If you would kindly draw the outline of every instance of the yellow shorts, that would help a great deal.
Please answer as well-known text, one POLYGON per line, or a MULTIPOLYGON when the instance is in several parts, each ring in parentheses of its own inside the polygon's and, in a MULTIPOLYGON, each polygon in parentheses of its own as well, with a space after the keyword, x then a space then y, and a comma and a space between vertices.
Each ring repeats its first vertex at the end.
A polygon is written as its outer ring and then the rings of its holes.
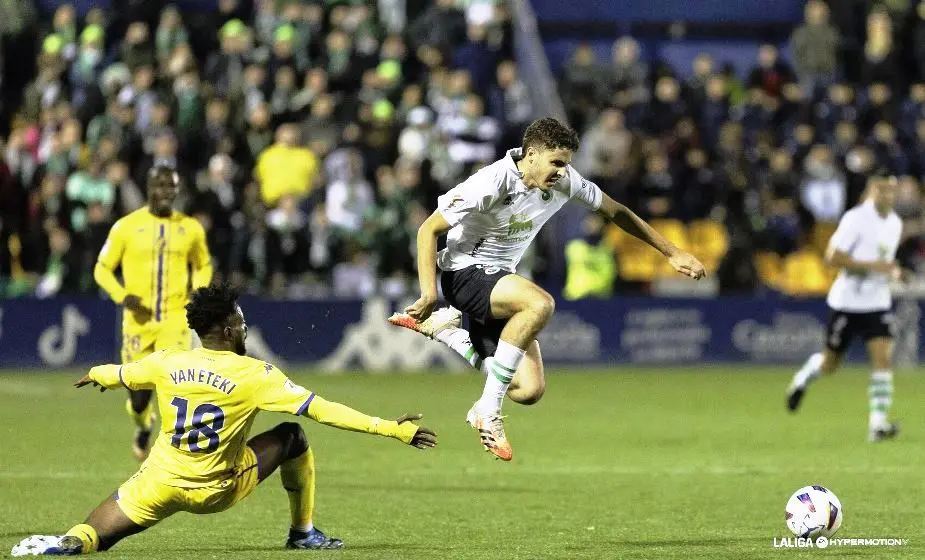
POLYGON ((217 513, 225 510, 247 497, 259 483, 256 455, 248 445, 245 449, 231 475, 210 485, 194 488, 182 488, 162 483, 164 478, 156 468, 144 466, 117 490, 116 499, 120 508, 131 521, 143 527, 150 527, 177 512, 187 512, 197 514, 217 513))
POLYGON ((139 360, 156 351, 168 349, 188 350, 192 348, 192 332, 189 328, 184 317, 182 321, 178 320, 158 323, 152 320, 141 326, 128 319, 123 324, 123 336, 121 356, 122 363, 127 363, 139 360))

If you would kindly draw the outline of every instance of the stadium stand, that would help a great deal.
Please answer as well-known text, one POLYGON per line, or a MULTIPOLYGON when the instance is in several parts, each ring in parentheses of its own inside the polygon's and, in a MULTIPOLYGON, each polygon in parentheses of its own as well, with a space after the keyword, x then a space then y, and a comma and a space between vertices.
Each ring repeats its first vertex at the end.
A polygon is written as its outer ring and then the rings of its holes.
MULTIPOLYGON (((219 279, 229 279, 253 292, 283 297, 401 295, 414 290, 413 233, 443 191, 515 143, 537 108, 514 56, 509 4, 493 0, 377 1, 262 0, 255 2, 60 2, 45 0, 1 3, 3 63, 0 132, 0 290, 6 296, 96 292, 91 265, 113 221, 145 203, 144 170, 157 161, 176 165, 186 185, 179 205, 205 224, 219 279)), ((805 22, 786 25, 787 40, 761 43, 753 39, 684 37, 683 27, 670 27, 671 40, 645 40, 657 23, 633 27, 617 38, 549 39, 545 43, 568 117, 584 138, 574 164, 609 193, 656 223, 669 237, 699 255, 725 291, 741 291, 741 278, 796 295, 819 294, 832 280, 820 260, 839 213, 859 200, 868 174, 881 169, 900 176, 907 187, 898 207, 911 232, 908 252, 916 253, 922 213, 920 190, 925 167, 925 74, 918 54, 925 39, 925 9, 867 6, 862 18, 848 19, 839 4, 789 2, 777 12, 791 18, 803 9, 805 22)), ((670 273, 645 247, 608 227, 602 241, 612 248, 623 291, 641 290, 670 273)), ((555 277, 542 257, 556 244, 538 244, 535 278, 555 277)))

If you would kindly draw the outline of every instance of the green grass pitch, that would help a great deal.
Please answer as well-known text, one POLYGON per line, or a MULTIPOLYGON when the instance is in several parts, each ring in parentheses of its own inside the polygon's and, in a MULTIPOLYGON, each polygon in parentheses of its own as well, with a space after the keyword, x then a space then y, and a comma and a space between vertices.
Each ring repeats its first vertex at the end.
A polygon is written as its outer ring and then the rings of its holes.
MULTIPOLYGON (((925 400, 925 378, 917 371, 897 372, 894 415, 904 423, 899 440, 877 444, 866 443, 866 376, 861 369, 846 370, 813 386, 797 416, 785 412, 784 391, 791 369, 707 366, 683 369, 627 367, 608 371, 550 371, 546 398, 533 408, 506 404, 508 433, 516 452, 512 464, 490 460, 462 419, 482 386, 478 375, 316 375, 309 371, 290 371, 292 378, 324 396, 385 417, 420 411, 441 440, 437 450, 421 452, 389 440, 339 431, 302 419, 317 456, 316 524, 347 543, 344 551, 298 552, 281 549, 288 525, 287 499, 276 474, 232 510, 214 516, 177 515, 149 531, 120 543, 107 557, 134 559, 187 558, 291 558, 299 554, 365 559, 606 558, 739 558, 848 557, 925 558, 925 453, 922 405, 925 400), (805 550, 773 548, 773 539, 790 535, 784 524, 784 505, 794 489, 813 482, 827 485, 841 498, 846 516, 838 537, 907 538, 903 547, 851 547, 805 550)), ((0 373, 0 556, 29 533, 59 534, 80 520, 135 470, 128 444, 132 429, 123 411, 123 394, 70 389, 79 372, 46 373, 0 373)), ((290 418, 263 412, 254 427, 258 431, 290 418)))

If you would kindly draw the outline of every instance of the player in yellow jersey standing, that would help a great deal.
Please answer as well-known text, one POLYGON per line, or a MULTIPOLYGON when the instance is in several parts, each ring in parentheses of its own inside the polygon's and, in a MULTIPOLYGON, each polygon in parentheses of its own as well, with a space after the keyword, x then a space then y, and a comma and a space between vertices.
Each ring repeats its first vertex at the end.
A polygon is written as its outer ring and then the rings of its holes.
POLYGON ((223 286, 198 289, 187 307, 188 322, 201 338, 203 349, 159 351, 136 363, 96 366, 74 386, 98 385, 104 388, 155 389, 164 420, 150 455, 137 472, 92 512, 86 520, 61 536, 36 535, 22 540, 11 552, 13 556, 38 555, 74 555, 107 550, 124 538, 147 529, 178 511, 202 514, 222 512, 249 495, 258 484, 279 468, 281 481, 289 496, 291 523, 286 548, 317 549, 342 548, 343 541, 329 537, 313 526, 315 476, 313 452, 299 423, 285 422, 248 440, 252 424, 259 410, 291 413, 342 429, 391 437, 421 449, 436 446, 436 434, 413 423, 421 415, 405 415, 394 422, 371 417, 336 402, 329 401, 294 383, 275 366, 244 355, 247 326, 235 292, 223 286))
MULTIPOLYGON (((99 256, 94 272, 94 279, 109 295, 115 303, 123 307, 121 362, 128 363, 139 360, 157 350, 172 349, 186 350, 192 347, 192 334, 187 325, 184 310, 191 290, 210 284, 213 270, 203 228, 196 220, 172 208, 179 190, 179 176, 173 168, 156 164, 149 172, 147 181, 148 205, 122 218, 115 223, 99 256), (115 274, 120 266, 124 283, 120 283, 115 274)), ((142 461, 147 455, 151 432, 155 418, 150 389, 130 390, 126 408, 137 426, 131 449, 137 459, 142 461)))

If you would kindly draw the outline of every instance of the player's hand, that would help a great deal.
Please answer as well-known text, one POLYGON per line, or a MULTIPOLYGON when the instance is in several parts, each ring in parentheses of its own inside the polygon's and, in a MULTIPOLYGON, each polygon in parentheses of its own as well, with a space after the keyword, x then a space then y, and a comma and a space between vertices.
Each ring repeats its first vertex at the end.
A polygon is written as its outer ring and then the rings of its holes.
POLYGON ((134 320, 140 325, 147 323, 151 319, 152 315, 151 310, 143 305, 139 296, 128 294, 123 300, 122 306, 132 312, 134 320))
POLYGON ((106 388, 95 381, 88 375, 85 375, 73 385, 76 388, 81 388, 87 385, 91 384, 95 387, 99 387, 101 393, 102 392, 106 391, 106 388))
POLYGON ((422 295, 419 299, 404 309, 412 318, 418 321, 424 321, 430 316, 437 302, 437 298, 436 295, 422 295))
MULTIPOLYGON (((437 443, 436 434, 428 428, 423 426, 419 426, 415 436, 409 444, 419 449, 434 448, 437 443)), ((418 420, 422 418, 422 414, 407 414, 403 415, 395 421, 399 424, 418 420)))
POLYGON ((678 272, 695 280, 699 280, 705 276, 705 269, 698 259, 692 255, 682 251, 680 251, 668 259, 672 267, 678 272))

